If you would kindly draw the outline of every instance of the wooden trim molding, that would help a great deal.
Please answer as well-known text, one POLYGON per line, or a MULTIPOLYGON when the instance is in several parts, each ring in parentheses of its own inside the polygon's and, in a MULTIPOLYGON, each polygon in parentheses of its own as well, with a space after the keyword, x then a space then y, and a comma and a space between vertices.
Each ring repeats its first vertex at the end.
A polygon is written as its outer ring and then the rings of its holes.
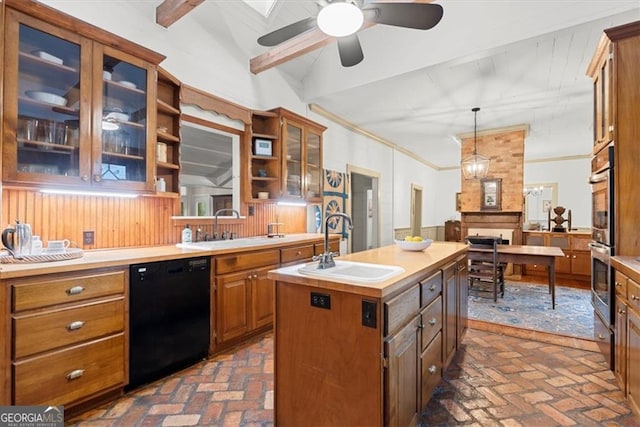
POLYGON ((156 65, 163 61, 167 57, 163 55, 88 23, 34 0, 4 0, 4 5, 38 19, 46 21, 47 23, 67 29, 81 36, 89 38, 107 46, 114 48, 156 65))
POLYGON ((223 115, 233 120, 240 120, 246 125, 251 123, 251 110, 222 98, 185 84, 181 86, 181 103, 194 105, 204 110, 223 115))
POLYGON ((164 0, 156 9, 156 23, 166 28, 167 28, 203 2, 205 0, 164 0))

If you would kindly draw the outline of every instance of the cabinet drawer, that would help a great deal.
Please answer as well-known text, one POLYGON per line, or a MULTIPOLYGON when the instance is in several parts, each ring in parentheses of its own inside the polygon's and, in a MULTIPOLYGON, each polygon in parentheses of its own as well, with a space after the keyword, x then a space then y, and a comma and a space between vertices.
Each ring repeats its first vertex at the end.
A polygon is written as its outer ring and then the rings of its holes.
POLYGON ((421 311, 421 336, 422 348, 424 349, 438 332, 442 329, 442 297, 438 296, 432 303, 421 311))
POLYGON ((442 292, 442 275, 441 271, 437 272, 425 280, 421 281, 421 308, 427 305, 442 292))
POLYGON ((14 358, 19 358, 68 345, 124 331, 124 298, 120 297, 116 300, 90 304, 32 315, 20 316, 14 316, 13 323, 15 341, 14 358))
POLYGON ((126 272, 123 270, 111 272, 62 277, 58 279, 36 280, 23 283, 12 283, 13 311, 19 311, 44 307, 94 298, 123 293, 125 288, 126 272))
POLYGON ((627 299, 628 285, 628 278, 622 273, 616 270, 615 275, 615 293, 625 299, 627 299))
POLYGON ((235 272, 247 269, 255 268, 280 263, 280 249, 275 249, 273 250, 263 251, 216 257, 215 260, 215 270, 216 274, 222 274, 231 272, 235 272))
MULTIPOLYGON (((329 250, 332 252, 339 252, 340 250, 340 242, 339 240, 329 241, 329 250)), ((314 249, 315 255, 319 255, 324 253, 324 243, 317 243, 315 244, 314 245, 314 249)))
POLYGON ((97 392, 125 384, 124 355, 124 334, 113 336, 42 356, 19 362, 13 364, 14 399, 12 403, 16 405, 66 405, 97 392))
POLYGON ((591 237, 590 235, 588 236, 572 236, 571 247, 572 250, 589 251, 590 253, 590 248, 588 245, 591 241, 591 237))
POLYGON ((429 401, 434 390, 442 377, 443 366, 442 359, 442 334, 440 331, 422 354, 420 358, 421 376, 421 408, 425 408, 429 401))
POLYGON ((546 273, 547 269, 545 265, 537 264, 526 264, 525 269, 526 273, 529 274, 530 272, 537 273, 546 273))
POLYGON ((281 249, 281 264, 296 262, 301 262, 310 260, 314 255, 314 245, 307 245, 305 246, 301 246, 289 248, 281 249))
POLYGON ((633 280, 629 279, 627 281, 627 288, 629 308, 633 309, 640 312, 640 284, 639 284, 633 280))
POLYGON ((394 331, 399 328, 411 318, 415 316, 420 307, 419 301, 420 295, 420 286, 415 286, 385 303, 385 336, 390 334, 394 331))

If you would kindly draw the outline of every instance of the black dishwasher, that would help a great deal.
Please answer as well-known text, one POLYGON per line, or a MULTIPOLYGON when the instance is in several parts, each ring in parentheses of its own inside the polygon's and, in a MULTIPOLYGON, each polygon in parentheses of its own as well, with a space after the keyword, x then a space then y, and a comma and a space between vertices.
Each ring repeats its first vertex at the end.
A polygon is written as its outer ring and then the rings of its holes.
POLYGON ((187 366, 207 356, 210 338, 210 257, 200 257, 130 265, 130 290, 129 331, 130 335, 129 352, 129 389, 154 380, 187 366))

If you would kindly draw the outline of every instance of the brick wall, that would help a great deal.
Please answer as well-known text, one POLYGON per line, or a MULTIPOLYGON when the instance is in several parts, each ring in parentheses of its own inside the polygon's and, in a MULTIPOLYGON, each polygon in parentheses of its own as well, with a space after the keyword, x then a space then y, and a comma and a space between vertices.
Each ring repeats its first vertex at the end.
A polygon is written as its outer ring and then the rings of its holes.
MULTIPOLYGON (((524 142, 526 134, 526 128, 507 131, 489 131, 479 132, 477 136, 477 153, 490 158, 490 166, 487 178, 501 178, 501 211, 521 212, 523 208, 523 180, 524 142)), ((466 180, 462 177, 461 196, 461 212, 481 212, 481 185, 480 180, 466 180)), ((474 138, 472 133, 470 136, 464 135, 461 146, 462 160, 473 153, 474 138)))

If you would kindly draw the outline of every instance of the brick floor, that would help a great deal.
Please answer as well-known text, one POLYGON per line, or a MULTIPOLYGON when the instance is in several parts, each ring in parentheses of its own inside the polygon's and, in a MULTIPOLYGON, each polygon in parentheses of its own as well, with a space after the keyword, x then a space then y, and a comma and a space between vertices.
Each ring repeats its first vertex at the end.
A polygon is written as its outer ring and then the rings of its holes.
MULTIPOLYGON (((515 427, 574 426, 640 426, 640 420, 634 417, 601 354, 579 345, 574 348, 469 328, 459 352, 422 413, 420 420, 422 427, 455 425, 515 427)), ((157 382, 131 392, 108 404, 89 411, 67 422, 67 426, 155 426, 273 426, 273 335, 268 334, 253 340, 229 353, 224 353, 157 382)))

